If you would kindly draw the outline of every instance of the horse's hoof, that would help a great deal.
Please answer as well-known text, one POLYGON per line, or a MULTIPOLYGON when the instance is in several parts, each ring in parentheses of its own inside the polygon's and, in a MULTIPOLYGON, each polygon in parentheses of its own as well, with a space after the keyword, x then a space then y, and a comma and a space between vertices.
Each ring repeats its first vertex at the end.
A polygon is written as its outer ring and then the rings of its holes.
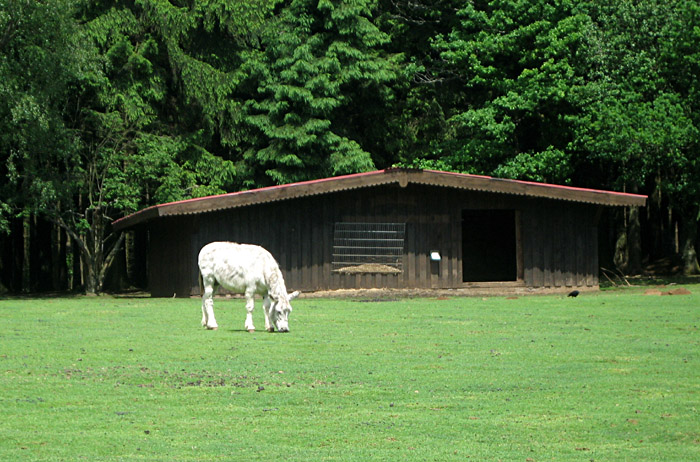
POLYGON ((218 330, 218 326, 216 327, 211 327, 207 326, 207 330, 218 330))
POLYGON ((248 329, 249 334, 250 333, 254 333, 255 331, 255 329, 248 329))

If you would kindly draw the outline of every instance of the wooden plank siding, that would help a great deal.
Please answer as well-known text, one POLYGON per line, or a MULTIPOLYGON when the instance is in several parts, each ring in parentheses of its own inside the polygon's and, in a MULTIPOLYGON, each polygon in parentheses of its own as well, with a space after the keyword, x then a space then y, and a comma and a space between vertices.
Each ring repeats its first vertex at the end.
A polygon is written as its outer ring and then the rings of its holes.
POLYGON ((525 284, 534 287, 592 287, 598 285, 598 255, 597 224, 595 220, 596 207, 572 207, 568 204, 551 203, 544 207, 530 207, 523 211, 525 223, 523 232, 530 237, 525 245, 525 284))
POLYGON ((149 239, 149 288, 154 296, 190 295, 199 293, 196 258, 200 248, 210 241, 224 240, 257 244, 266 247, 278 261, 289 289, 307 291, 364 288, 459 288, 499 284, 532 287, 592 287, 598 285, 598 274, 596 205, 409 183, 405 188, 397 184, 379 185, 370 188, 336 192, 196 214, 162 217, 147 224, 149 239), (517 280, 505 283, 500 281, 477 283, 463 281, 462 254, 462 210, 513 210, 517 257, 517 280), (333 231, 336 222, 407 223, 401 274, 343 274, 332 271, 333 231), (442 258, 436 263, 430 260, 430 251, 439 251, 442 258))

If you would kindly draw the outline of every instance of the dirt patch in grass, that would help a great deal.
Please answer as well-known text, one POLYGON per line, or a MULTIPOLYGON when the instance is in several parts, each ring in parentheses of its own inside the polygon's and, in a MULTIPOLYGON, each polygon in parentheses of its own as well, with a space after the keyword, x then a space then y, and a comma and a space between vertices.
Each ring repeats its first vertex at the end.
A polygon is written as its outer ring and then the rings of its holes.
POLYGON ((667 290, 667 288, 662 286, 657 288, 649 289, 645 290, 644 295, 653 296, 663 296, 686 295, 691 295, 691 293, 688 289, 682 288, 678 288, 670 290, 667 290))

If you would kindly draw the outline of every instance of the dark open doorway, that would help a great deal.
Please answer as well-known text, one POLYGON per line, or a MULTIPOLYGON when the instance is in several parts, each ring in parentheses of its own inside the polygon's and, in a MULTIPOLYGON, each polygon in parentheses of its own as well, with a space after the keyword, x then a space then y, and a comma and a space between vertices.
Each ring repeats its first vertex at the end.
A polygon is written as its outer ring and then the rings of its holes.
POLYGON ((516 212, 512 210, 463 210, 462 215, 463 282, 517 281, 518 276, 517 253, 517 231, 516 212))

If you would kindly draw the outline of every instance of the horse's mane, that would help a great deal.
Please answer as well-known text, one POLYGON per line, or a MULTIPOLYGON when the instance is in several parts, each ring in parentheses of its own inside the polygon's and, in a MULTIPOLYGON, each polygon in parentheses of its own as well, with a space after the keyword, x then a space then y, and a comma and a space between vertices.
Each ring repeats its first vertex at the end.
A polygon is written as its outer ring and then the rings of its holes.
POLYGON ((285 299, 288 297, 285 283, 281 272, 278 265, 272 257, 270 261, 266 261, 264 269, 264 277, 269 289, 270 296, 274 299, 285 299))

